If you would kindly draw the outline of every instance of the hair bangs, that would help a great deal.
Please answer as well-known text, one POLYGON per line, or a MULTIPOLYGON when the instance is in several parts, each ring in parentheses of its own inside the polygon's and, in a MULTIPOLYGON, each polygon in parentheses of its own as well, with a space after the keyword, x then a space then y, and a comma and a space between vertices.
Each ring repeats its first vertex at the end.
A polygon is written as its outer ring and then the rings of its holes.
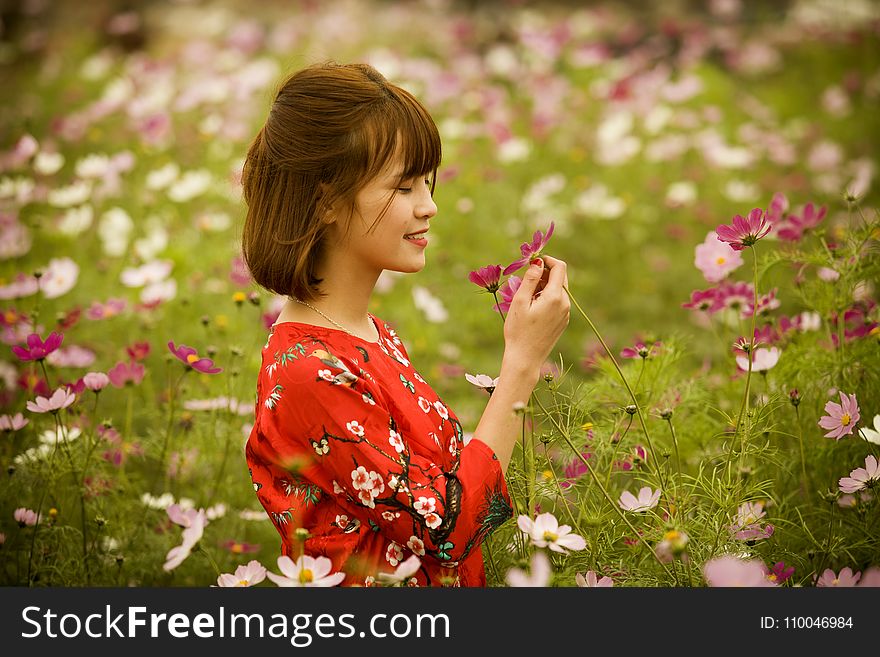
POLYGON ((440 164, 442 156, 440 135, 436 125, 424 107, 411 95, 403 89, 397 89, 395 108, 398 114, 396 124, 396 149, 403 165, 402 178, 407 179, 432 173, 432 190, 434 181, 434 175, 440 164))

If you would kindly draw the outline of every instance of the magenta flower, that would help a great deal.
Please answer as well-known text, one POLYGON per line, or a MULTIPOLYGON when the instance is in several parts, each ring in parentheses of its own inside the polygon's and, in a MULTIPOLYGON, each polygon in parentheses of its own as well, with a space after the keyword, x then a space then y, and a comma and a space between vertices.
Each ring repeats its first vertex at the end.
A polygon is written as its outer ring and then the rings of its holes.
POLYGON ((469 279, 472 283, 484 288, 490 293, 498 291, 500 287, 500 280, 502 269, 500 265, 488 265, 475 271, 470 272, 469 279))
POLYGON ((71 392, 65 387, 60 387, 48 398, 38 396, 35 401, 27 401, 26 406, 29 411, 37 413, 56 412, 71 405, 76 399, 76 395, 71 392))
POLYGON ((145 367, 138 363, 133 362, 127 363, 120 361, 112 368, 107 373, 109 379, 114 387, 121 388, 128 384, 137 385, 142 381, 145 373, 145 367))
POLYGON ((628 491, 624 491, 621 495, 618 502, 619 506, 625 511, 638 512, 647 511, 657 506, 661 492, 660 488, 654 491, 648 485, 640 489, 637 497, 628 491))
POLYGON ((58 333, 52 332, 47 337, 44 342, 39 335, 35 333, 28 335, 27 340, 27 348, 16 346, 11 347, 14 354, 22 361, 29 361, 33 360, 40 361, 53 352, 60 346, 63 340, 63 335, 58 333))
POLYGON ((851 435, 856 424, 860 418, 858 403, 855 394, 847 395, 841 391, 840 395, 841 403, 827 402, 824 408, 826 415, 821 417, 818 423, 820 427, 830 431, 824 436, 838 440, 845 435, 851 435))
POLYGON ((844 493, 854 493, 873 485, 872 482, 880 480, 880 466, 876 457, 872 455, 868 455, 865 459, 865 467, 852 470, 849 477, 844 477, 839 480, 839 490, 844 493))
POLYGON ((187 366, 202 373, 211 374, 215 374, 221 372, 221 368, 212 367, 214 364, 212 360, 207 358, 200 358, 196 350, 183 344, 176 348, 173 341, 169 341, 168 346, 171 352, 182 362, 187 366))
POLYGON ((704 578, 711 587, 775 587, 776 583, 769 580, 767 569, 764 563, 759 560, 741 560, 731 555, 725 555, 710 560, 704 564, 703 569, 704 578))
POLYGON ((24 418, 22 413, 17 413, 14 415, 4 415, 0 416, 0 430, 12 432, 13 431, 17 431, 25 426, 30 422, 24 418))
POLYGON ((548 230, 545 235, 539 230, 535 231, 531 243, 524 243, 520 246, 521 252, 521 257, 509 265, 503 270, 503 274, 507 275, 520 269, 528 263, 534 258, 539 257, 543 249, 548 242, 554 231, 554 222, 551 222, 548 230))
POLYGON ((732 248, 738 251, 744 248, 753 246, 758 240, 767 235, 772 226, 765 217, 762 209, 756 208, 749 213, 747 220, 739 215, 735 215, 731 225, 722 224, 716 228, 716 232, 718 240, 729 243, 732 248))
POLYGON ((711 288, 703 291, 699 290, 693 291, 689 302, 682 304, 682 307, 699 311, 714 312, 717 298, 717 288, 711 288))
POLYGON ((791 577, 795 571, 795 567, 786 567, 785 562, 777 562, 770 570, 770 572, 767 576, 770 581, 779 584, 783 583, 791 577))
POLYGON ((505 282, 499 290, 499 294, 501 297, 501 301, 493 307, 495 311, 502 313, 509 311, 513 299, 523 280, 516 276, 510 276, 505 282))
POLYGON ((633 359, 638 358, 646 359, 650 356, 656 356, 662 344, 661 342, 654 342, 652 346, 649 348, 642 342, 638 342, 632 347, 625 348, 620 352, 621 357, 633 359))
POLYGON ((861 571, 854 573, 850 567, 845 567, 836 575, 832 569, 826 569, 816 582, 816 587, 853 587, 857 585, 861 576, 861 571))

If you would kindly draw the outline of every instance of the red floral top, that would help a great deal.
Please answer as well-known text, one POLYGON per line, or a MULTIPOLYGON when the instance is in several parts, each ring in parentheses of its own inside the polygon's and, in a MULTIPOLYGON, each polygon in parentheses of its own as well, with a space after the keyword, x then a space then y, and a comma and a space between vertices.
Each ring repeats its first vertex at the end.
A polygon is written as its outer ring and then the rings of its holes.
POLYGON ((421 567, 409 585, 437 585, 486 586, 480 542, 513 514, 502 469, 492 449, 475 437, 464 446, 461 424, 411 364, 401 340, 389 326, 371 314, 380 336, 375 344, 338 330, 285 321, 272 327, 262 354, 262 365, 257 384, 256 420, 246 446, 246 457, 255 491, 282 538, 281 552, 295 560, 301 554, 294 530, 304 527, 311 533, 305 544, 305 554, 330 558, 334 569, 347 573, 343 585, 371 585, 380 571, 390 573, 411 554, 419 555, 421 567))

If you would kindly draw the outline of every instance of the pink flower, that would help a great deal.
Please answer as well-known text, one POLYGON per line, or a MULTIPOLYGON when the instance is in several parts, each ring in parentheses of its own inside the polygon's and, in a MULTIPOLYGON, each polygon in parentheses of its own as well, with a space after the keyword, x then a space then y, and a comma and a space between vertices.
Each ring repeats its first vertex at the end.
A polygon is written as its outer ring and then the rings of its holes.
POLYGON ((774 533, 774 528, 771 524, 764 525, 759 521, 765 517, 766 513, 763 509, 764 503, 759 501, 757 502, 747 502, 739 506, 733 522, 729 529, 734 539, 749 541, 754 541, 768 538, 774 533))
POLYGON ((854 493, 864 489, 871 485, 871 482, 880 480, 880 466, 876 457, 872 455, 868 455, 865 459, 865 467, 852 470, 849 477, 844 477, 839 480, 839 490, 844 493, 854 493))
POLYGON ((509 311, 513 299, 523 280, 516 276, 510 276, 505 282, 499 290, 499 294, 501 297, 501 301, 493 307, 496 311, 501 313, 509 311))
POLYGON ((637 512, 647 511, 657 506, 661 492, 659 488, 655 491, 646 485, 640 489, 637 497, 628 491, 624 491, 621 495, 618 503, 621 508, 626 511, 637 512))
POLYGON ((172 548, 167 554, 163 569, 168 572, 179 566, 189 555, 202 536, 208 522, 205 509, 183 509, 177 504, 172 504, 166 510, 167 515, 174 523, 184 527, 181 545, 172 548))
POLYGON ((531 243, 524 243, 520 246, 521 252, 521 257, 509 265, 503 270, 503 274, 506 275, 518 270, 528 263, 534 258, 539 257, 543 249, 547 244, 554 231, 554 222, 551 222, 548 231, 544 234, 539 230, 535 231, 531 243))
POLYGON ((572 534, 570 525, 559 525, 558 521, 552 513, 547 512, 539 514, 534 520, 525 515, 519 515, 517 525, 531 539, 531 543, 538 547, 546 547, 553 551, 566 554, 568 550, 580 551, 586 548, 586 542, 584 538, 576 534, 572 534))
POLYGON ((27 348, 16 346, 11 347, 14 354, 22 361, 29 361, 33 360, 40 361, 60 347, 63 340, 63 335, 53 332, 47 336, 44 342, 39 335, 35 333, 28 335, 26 340, 27 344, 27 348))
POLYGON ((473 283, 484 288, 490 293, 495 292, 500 288, 500 278, 502 269, 500 265, 489 265, 469 273, 469 280, 473 283))
POLYGON ((768 572, 764 563, 759 560, 742 560, 730 555, 726 555, 709 560, 704 564, 703 569, 704 578, 711 587, 775 587, 776 583, 769 580, 767 576, 768 572))
POLYGON ((732 248, 738 251, 744 248, 753 246, 758 240, 767 235, 771 228, 771 224, 765 219, 762 209, 756 208, 749 213, 747 220, 739 215, 735 215, 731 225, 722 224, 716 228, 717 239, 730 244, 732 248))
POLYGON ((107 374, 100 372, 90 372, 83 376, 83 381, 86 387, 94 392, 98 392, 108 385, 110 383, 110 379, 107 374))
POLYGON ((623 349, 620 354, 622 358, 629 358, 633 359, 638 358, 646 359, 650 356, 655 356, 662 344, 661 342, 654 342, 650 349, 642 342, 638 342, 632 347, 628 347, 623 349))
POLYGON ((36 525, 40 519, 36 512, 30 509, 22 507, 15 510, 13 516, 15 520, 19 525, 21 527, 36 525))
POLYGON ((704 291, 696 290, 691 293, 691 297, 689 302, 683 304, 681 307, 700 311, 713 312, 716 305, 717 293, 717 288, 711 288, 704 291))
POLYGON ((856 424, 860 418, 859 409, 855 393, 847 395, 841 391, 840 395, 841 403, 827 402, 824 408, 826 415, 821 417, 818 423, 820 427, 830 431, 824 436, 838 440, 845 435, 851 435, 856 424))
POLYGON ((49 363, 57 367, 84 368, 91 366, 94 362, 96 358, 95 353, 88 349, 75 345, 61 348, 48 355, 46 359, 49 363))
POLYGON ((468 382, 477 387, 485 390, 491 394, 497 386, 499 381, 498 377, 494 378, 484 374, 472 375, 468 373, 465 373, 465 377, 468 382))
POLYGON ((783 583, 791 577, 795 571, 794 567, 786 567, 784 562, 777 562, 770 570, 770 572, 767 576, 770 581, 779 584, 783 583))
POLYGON ((533 556, 531 562, 531 575, 527 574, 523 571, 517 568, 513 568, 509 570, 506 576, 506 581, 510 587, 545 587, 549 584, 552 574, 552 569, 548 558, 543 552, 537 551, 533 556))
MULTIPOLYGON (((776 365, 782 352, 776 347, 770 348, 759 348, 754 351, 752 361, 752 372, 758 372, 767 371, 776 365)), ((744 371, 748 371, 749 365, 749 359, 748 355, 737 355, 736 360, 737 366, 744 371)))
POLYGON ((237 287, 245 287, 249 285, 253 282, 250 271, 242 256, 235 256, 231 261, 229 278, 237 287))
POLYGON ((119 298, 111 298, 105 303, 94 301, 86 312, 86 316, 91 320, 96 320, 107 319, 115 316, 122 312, 126 305, 126 300, 119 298))
POLYGON ((61 387, 56 390, 49 399, 38 395, 35 401, 27 401, 26 406, 29 411, 37 413, 56 412, 71 405, 76 399, 76 395, 71 392, 65 387, 61 387))
POLYGON ((25 426, 30 422, 24 418, 22 413, 16 413, 14 416, 10 415, 4 415, 0 416, 0 430, 5 431, 17 431, 25 426))
POLYGON ((743 261, 741 254, 728 244, 719 241, 715 233, 709 231, 704 242, 696 246, 694 264, 701 272, 707 281, 714 283, 720 282, 730 273, 742 265, 743 261))
POLYGON ((238 566, 233 574, 224 573, 218 576, 217 582, 217 586, 222 587, 249 587, 259 583, 265 579, 267 571, 257 560, 252 560, 246 565, 242 565, 238 566))
POLYGON ((219 373, 223 369, 213 367, 214 363, 210 358, 199 358, 198 354, 195 349, 182 344, 178 347, 175 347, 173 341, 169 341, 168 346, 172 353, 187 366, 202 373, 211 374, 219 373))
POLYGON ((871 565, 863 574, 857 586, 862 587, 880 587, 880 568, 871 565))
POLYGON ((109 379, 114 387, 121 388, 125 386, 129 383, 136 385, 142 381, 145 373, 145 366, 133 362, 127 363, 120 361, 112 368, 107 373, 109 379))
POLYGON ((826 569, 816 582, 816 587, 853 587, 857 585, 861 576, 861 571, 854 573, 850 567, 845 567, 836 575, 832 569, 826 569))
POLYGON ((576 582, 579 587, 613 587, 613 581, 610 577, 605 576, 598 578, 596 572, 591 570, 585 574, 577 573, 575 577, 576 582))

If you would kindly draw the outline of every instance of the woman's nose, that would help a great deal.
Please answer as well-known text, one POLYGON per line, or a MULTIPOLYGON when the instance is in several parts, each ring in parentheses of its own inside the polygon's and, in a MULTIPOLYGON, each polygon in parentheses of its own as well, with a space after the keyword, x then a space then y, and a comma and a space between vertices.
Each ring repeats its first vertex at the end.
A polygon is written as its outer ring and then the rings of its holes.
POLYGON ((429 187, 422 190, 418 203, 415 208, 415 213, 418 218, 429 219, 437 214, 437 207, 431 195, 429 187))

